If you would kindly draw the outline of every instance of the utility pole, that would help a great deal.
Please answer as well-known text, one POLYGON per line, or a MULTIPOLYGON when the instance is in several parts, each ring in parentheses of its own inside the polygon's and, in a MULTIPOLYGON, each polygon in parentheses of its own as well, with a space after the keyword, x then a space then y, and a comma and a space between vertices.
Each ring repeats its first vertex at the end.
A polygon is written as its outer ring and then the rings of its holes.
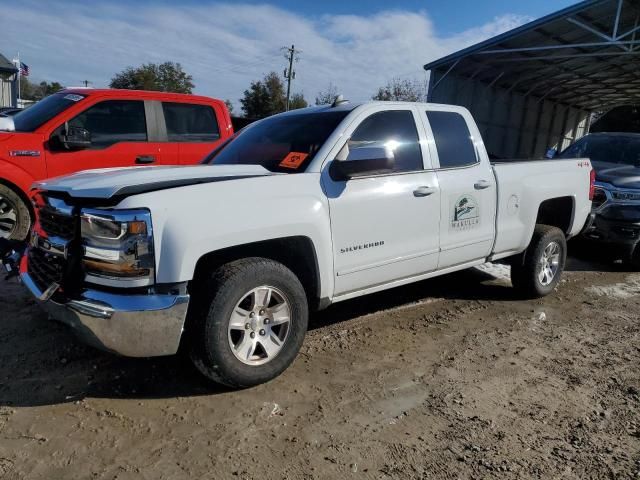
POLYGON ((295 72, 293 69, 293 60, 298 61, 299 59, 298 54, 302 52, 300 50, 296 50, 294 44, 289 48, 284 46, 282 49, 285 53, 285 57, 289 63, 289 67, 284 72, 284 76, 287 80, 286 108, 287 112, 289 109, 291 86, 292 79, 295 79, 295 72))
POLYGON ((90 83, 93 83, 87 80, 83 80, 84 87, 87 88, 90 83))

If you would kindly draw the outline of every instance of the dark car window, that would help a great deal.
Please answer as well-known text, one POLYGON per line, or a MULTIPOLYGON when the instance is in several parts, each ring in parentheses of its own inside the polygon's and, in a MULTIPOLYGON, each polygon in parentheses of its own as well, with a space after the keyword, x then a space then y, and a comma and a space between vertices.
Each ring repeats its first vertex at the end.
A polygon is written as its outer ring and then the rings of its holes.
POLYGON ((463 116, 454 112, 432 111, 427 111, 427 116, 433 133, 439 160, 440 168, 452 168, 472 165, 478 162, 474 143, 466 122, 463 116))
POLYGON ((94 105, 68 122, 70 126, 83 128, 89 131, 91 135, 92 148, 104 148, 119 142, 143 142, 147 141, 146 119, 143 101, 134 101, 115 100, 101 102, 94 105))
POLYGON ((15 130, 19 132, 32 132, 48 121, 78 102, 84 99, 87 96, 73 93, 58 93, 49 96, 13 116, 15 130))
POLYGON ((309 164, 334 130, 350 111, 336 111, 309 113, 296 113, 268 118, 247 126, 228 142, 212 152, 203 163, 222 164, 247 164, 260 165, 273 172, 296 173, 304 172, 309 164))
POLYGON ((401 172, 423 170, 423 161, 418 134, 412 112, 408 110, 396 110, 375 113, 368 117, 356 128, 349 141, 349 147, 371 143, 380 143, 393 146, 395 162, 395 172, 401 172))
POLYGON ((579 140, 557 156, 560 158, 588 158, 592 161, 597 162, 619 163, 627 165, 640 166, 640 136, 614 135, 588 135, 579 140))
POLYGON ((220 138, 220 132, 215 112, 211 106, 194 104, 162 102, 162 105, 166 123, 168 140, 172 142, 214 142, 220 138))

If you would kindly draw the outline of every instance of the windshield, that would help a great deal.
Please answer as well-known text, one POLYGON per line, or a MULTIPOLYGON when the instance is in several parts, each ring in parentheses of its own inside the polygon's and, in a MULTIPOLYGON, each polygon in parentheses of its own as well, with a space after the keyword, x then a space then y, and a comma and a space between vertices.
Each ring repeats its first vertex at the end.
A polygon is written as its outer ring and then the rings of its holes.
POLYGON ((640 166, 640 135, 636 137, 623 135, 589 135, 581 139, 559 155, 560 158, 588 158, 593 162, 603 162, 623 164, 627 165, 640 166))
POLYGON ((341 121, 345 118, 349 111, 326 111, 314 113, 293 114, 268 118, 245 128, 227 143, 211 153, 203 162, 212 164, 245 164, 260 165, 271 172, 296 173, 304 172, 316 154, 341 121))
POLYGON ((13 116, 13 120, 15 125, 15 131, 22 132, 32 132, 55 116, 62 112, 79 101, 85 98, 84 95, 65 93, 58 93, 49 96, 13 116))

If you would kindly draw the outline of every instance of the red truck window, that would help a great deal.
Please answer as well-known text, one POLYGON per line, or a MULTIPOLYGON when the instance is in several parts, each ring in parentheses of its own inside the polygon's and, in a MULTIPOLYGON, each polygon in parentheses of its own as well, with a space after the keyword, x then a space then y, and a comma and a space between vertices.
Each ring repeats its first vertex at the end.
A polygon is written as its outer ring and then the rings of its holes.
POLYGON ((212 142, 217 141, 220 137, 220 133, 218 124, 214 110, 210 106, 195 104, 163 102, 163 110, 167 129, 168 141, 173 142, 212 142))
POLYGON ((83 128, 89 131, 91 135, 92 148, 105 148, 119 142, 147 142, 146 119, 143 101, 130 101, 114 100, 97 103, 68 122, 70 126, 83 128))

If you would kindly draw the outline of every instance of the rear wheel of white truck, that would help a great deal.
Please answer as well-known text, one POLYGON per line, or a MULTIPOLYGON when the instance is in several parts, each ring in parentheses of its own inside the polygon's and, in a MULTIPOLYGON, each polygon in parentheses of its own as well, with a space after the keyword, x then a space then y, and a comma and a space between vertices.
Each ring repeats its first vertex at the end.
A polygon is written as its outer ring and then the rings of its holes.
POLYGON ((191 313, 191 358, 198 369, 213 381, 236 388, 248 387, 264 383, 281 374, 293 361, 302 345, 308 324, 308 306, 305 291, 300 281, 293 272, 280 263, 265 258, 246 258, 223 265, 210 276, 194 298, 195 306, 191 313))
POLYGON ((539 298, 547 295, 552 292, 559 282, 566 263, 567 248, 565 235, 560 229, 546 225, 536 225, 531 242, 523 256, 512 262, 511 268, 511 276, 512 284, 522 296, 529 298, 539 298))

